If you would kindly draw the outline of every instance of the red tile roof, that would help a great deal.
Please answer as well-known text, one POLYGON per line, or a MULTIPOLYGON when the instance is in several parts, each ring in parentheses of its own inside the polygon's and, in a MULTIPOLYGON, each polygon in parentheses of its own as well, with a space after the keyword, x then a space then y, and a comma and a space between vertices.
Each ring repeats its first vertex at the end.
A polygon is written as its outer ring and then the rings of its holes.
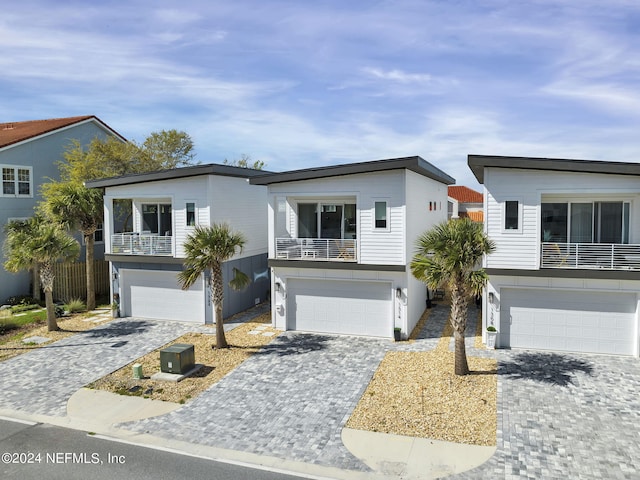
POLYGON ((483 222, 484 218, 483 217, 483 211, 473 211, 469 212, 460 212, 459 216, 462 218, 466 217, 471 219, 472 221, 477 222, 483 222))
POLYGON ((453 198, 457 200, 461 203, 483 203, 483 194, 465 186, 448 186, 448 196, 453 198))
POLYGON ((65 127, 91 119, 95 119, 117 135, 119 135, 95 116, 91 115, 87 116, 81 116, 40 120, 0 123, 0 148, 4 147, 48 133, 56 130, 65 127))

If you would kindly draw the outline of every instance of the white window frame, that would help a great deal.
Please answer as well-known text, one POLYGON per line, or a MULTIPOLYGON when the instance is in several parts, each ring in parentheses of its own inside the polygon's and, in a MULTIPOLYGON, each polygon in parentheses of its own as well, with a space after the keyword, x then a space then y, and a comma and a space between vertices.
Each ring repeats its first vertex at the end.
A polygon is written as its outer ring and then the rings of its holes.
POLYGON ((521 198, 510 198, 503 201, 501 207, 501 232, 505 234, 521 234, 523 230, 523 203, 521 198), (518 219, 518 227, 515 229, 506 229, 506 214, 507 202, 517 202, 518 219))
POLYGON ((373 198, 373 203, 371 212, 372 218, 372 232, 390 232, 390 211, 389 198, 384 197, 382 198, 373 198), (376 227, 376 203, 385 203, 386 208, 386 212, 385 227, 376 227))
POLYGON ((25 198, 33 198, 33 167, 18 165, 8 165, 2 164, 0 167, 0 174, 2 177, 2 185, 0 189, 0 197, 25 198), (13 180, 15 193, 11 194, 4 194, 4 170, 9 169, 13 170, 14 178, 13 180), (19 189, 20 183, 27 183, 25 182, 21 182, 19 178, 19 170, 27 170, 29 174, 29 194, 20 194, 19 189))

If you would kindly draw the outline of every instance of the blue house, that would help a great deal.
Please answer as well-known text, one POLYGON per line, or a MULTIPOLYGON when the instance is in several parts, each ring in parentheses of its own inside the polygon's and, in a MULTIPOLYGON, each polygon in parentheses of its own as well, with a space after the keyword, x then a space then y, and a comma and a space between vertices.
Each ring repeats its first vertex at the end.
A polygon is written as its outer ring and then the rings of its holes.
MULTIPOLYGON (((57 162, 63 160, 63 154, 73 140, 79 141, 81 145, 86 146, 95 138, 103 139, 112 135, 126 142, 122 136, 95 116, 79 116, 75 117, 15 122, 0 123, 0 167, 2 175, 2 187, 0 191, 0 244, 4 244, 4 227, 10 220, 30 218, 34 213, 34 208, 41 199, 40 186, 51 178, 55 179, 59 177, 57 162)), ((31 281, 29 274, 25 272, 16 274, 8 272, 0 266, 0 302, 14 295, 29 294, 31 281)), ((96 249, 96 259, 104 258, 104 244, 100 241, 96 249)), ((96 240, 100 240, 99 232, 96 240)))

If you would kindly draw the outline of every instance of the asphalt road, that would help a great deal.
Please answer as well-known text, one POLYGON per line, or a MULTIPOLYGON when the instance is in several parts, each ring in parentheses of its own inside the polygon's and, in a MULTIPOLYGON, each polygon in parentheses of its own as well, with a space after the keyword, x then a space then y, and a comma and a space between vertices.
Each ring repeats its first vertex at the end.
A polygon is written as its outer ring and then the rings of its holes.
POLYGON ((57 427, 45 424, 29 425, 0 419, 0 478, 4 480, 57 479, 65 480, 84 479, 98 480, 129 479, 182 480, 186 479, 255 480, 298 479, 301 477, 292 476, 173 453, 115 442, 95 437, 85 432, 57 427))

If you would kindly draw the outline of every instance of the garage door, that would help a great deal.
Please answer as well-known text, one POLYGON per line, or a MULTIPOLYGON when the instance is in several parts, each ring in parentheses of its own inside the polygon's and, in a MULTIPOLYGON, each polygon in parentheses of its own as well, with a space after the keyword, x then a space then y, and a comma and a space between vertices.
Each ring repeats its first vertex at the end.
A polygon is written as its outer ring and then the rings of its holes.
POLYGON ((321 280, 294 279, 288 281, 288 329, 313 332, 389 337, 393 336, 393 325, 391 284, 384 282, 331 281, 321 280))
POLYGON ((122 300, 123 314, 127 316, 174 320, 204 323, 204 309, 205 305, 203 285, 203 281, 197 281, 190 289, 185 291, 181 290, 177 280, 177 272, 120 269, 123 296, 122 300))
POLYGON ((631 355, 635 353, 636 294, 547 290, 501 289, 501 323, 499 342, 500 346, 565 351, 631 355))

